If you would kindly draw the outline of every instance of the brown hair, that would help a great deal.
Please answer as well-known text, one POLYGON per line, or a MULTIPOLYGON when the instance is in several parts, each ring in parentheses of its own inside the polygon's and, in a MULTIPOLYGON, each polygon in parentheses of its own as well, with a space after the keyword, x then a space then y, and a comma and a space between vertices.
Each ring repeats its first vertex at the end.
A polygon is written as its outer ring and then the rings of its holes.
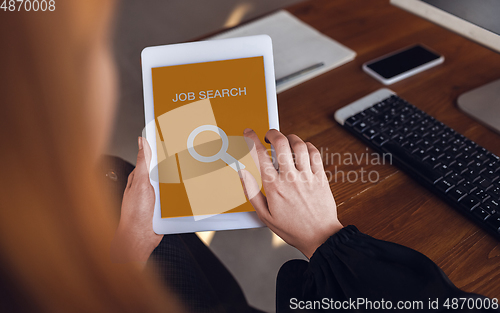
POLYGON ((112 1, 85 0, 81 1, 58 1, 55 12, 0 12, 0 93, 1 113, 0 132, 2 136, 0 189, 0 311, 65 312, 178 312, 177 302, 147 273, 142 273, 132 264, 120 265, 111 263, 109 253, 110 245, 117 223, 117 216, 110 210, 112 206, 95 175, 94 162, 96 143, 89 111, 89 64, 93 47, 108 40, 109 19, 114 6, 112 1))

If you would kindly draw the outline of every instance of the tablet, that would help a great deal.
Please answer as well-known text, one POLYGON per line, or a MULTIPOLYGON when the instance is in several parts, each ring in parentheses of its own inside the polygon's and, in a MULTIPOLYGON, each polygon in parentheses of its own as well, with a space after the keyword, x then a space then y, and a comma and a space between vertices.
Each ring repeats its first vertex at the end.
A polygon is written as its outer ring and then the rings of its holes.
POLYGON ((150 180, 155 192, 156 198, 153 221, 153 230, 159 234, 169 234, 201 231, 251 228, 263 226, 252 206, 245 196, 238 172, 239 169, 246 169, 254 176, 262 189, 262 184, 258 169, 249 152, 251 146, 242 135, 245 128, 253 128, 261 139, 270 128, 279 129, 272 45, 271 38, 266 35, 150 47, 145 48, 141 53, 146 128, 144 135, 152 149, 152 158, 150 166, 150 180))

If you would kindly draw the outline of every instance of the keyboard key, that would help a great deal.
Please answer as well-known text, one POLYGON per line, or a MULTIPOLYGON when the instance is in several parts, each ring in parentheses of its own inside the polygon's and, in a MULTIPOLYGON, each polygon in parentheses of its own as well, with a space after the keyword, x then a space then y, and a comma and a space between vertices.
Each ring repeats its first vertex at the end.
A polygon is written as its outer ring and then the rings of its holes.
POLYGON ((464 138, 464 142, 465 144, 474 148, 478 147, 478 145, 473 141, 465 137, 464 138))
POLYGON ((437 157, 431 155, 430 157, 425 160, 425 162, 431 166, 432 166, 432 168, 436 167, 436 166, 440 165, 440 163, 437 158, 437 157))
POLYGON ((444 124, 443 124, 439 122, 433 124, 430 128, 431 133, 435 133, 437 134, 441 133, 444 128, 444 124))
POLYGON ((423 115, 423 112, 419 110, 415 110, 411 117, 416 120, 418 120, 422 119, 425 115, 424 113, 423 115))
POLYGON ((479 180, 479 173, 473 170, 467 169, 463 174, 462 172, 462 176, 468 180, 472 182, 475 182, 478 178, 479 180))
POLYGON ((451 144, 456 146, 460 148, 461 147, 465 145, 463 138, 458 138, 456 136, 454 140, 452 140, 451 144))
POLYGON ((422 137, 418 134, 414 133, 408 136, 407 135, 407 139, 409 140, 409 142, 417 144, 421 142, 422 141, 422 137))
POLYGON ((368 125, 373 126, 378 124, 378 121, 376 117, 372 115, 368 115, 364 120, 368 125))
POLYGON ((466 191, 464 190, 460 187, 454 187, 448 192, 448 196, 452 199, 457 202, 467 195, 466 191))
POLYGON ((431 153, 437 156, 438 158, 444 154, 444 150, 443 149, 436 146, 431 149, 430 148, 430 153, 431 153))
POLYGON ((489 153, 488 150, 480 146, 479 147, 476 143, 476 150, 478 154, 483 154, 487 155, 489 153))
POLYGON ((459 174, 461 174, 467 170, 467 166, 462 162, 460 161, 458 161, 453 164, 449 167, 459 174))
POLYGON ((439 165, 441 166, 436 167, 436 169, 434 169, 442 175, 445 176, 451 173, 453 171, 449 168, 450 167, 444 164, 439 165))
POLYGON ((429 156, 424 149, 418 149, 412 154, 420 160, 424 160, 429 157, 429 156))
POLYGON ((460 201, 461 206, 465 208, 467 210, 471 211, 477 206, 481 203, 479 199, 472 195, 468 195, 461 200, 460 201))
POLYGON ((447 193, 450 189, 454 187, 455 185, 449 181, 445 178, 440 180, 435 184, 435 185, 437 189, 444 193, 447 193))
POLYGON ((403 126, 403 127, 399 129, 399 133, 400 133, 406 136, 407 137, 411 135, 412 134, 411 129, 411 128, 407 126, 403 126))
POLYGON ((376 106, 374 106, 370 107, 367 111, 367 113, 371 114, 375 116, 381 113, 376 106))
POLYGON ((406 149, 411 153, 413 153, 418 149, 417 144, 410 141, 403 147, 406 149))
POLYGON ((448 165, 452 165, 455 161, 454 157, 451 155, 447 153, 445 153, 439 157, 439 161, 444 164, 448 165))
POLYGON ((475 158, 476 162, 481 162, 481 164, 483 164, 490 160, 489 159, 486 154, 487 153, 479 153, 475 155, 474 156, 474 160, 475 158))
POLYGON ((384 131, 383 130, 383 134, 387 137, 391 139, 395 137, 398 133, 393 129, 388 129, 384 131))
POLYGON ((500 199, 500 186, 499 186, 495 184, 488 190, 488 193, 493 197, 491 198, 500 199))
POLYGON ((436 143, 439 139, 439 134, 437 133, 432 132, 430 133, 429 133, 424 137, 432 143, 436 143))
POLYGON ((375 136, 372 141, 374 141, 372 142, 378 146, 381 146, 385 144, 389 139, 387 136, 383 135, 377 135, 379 136, 375 136))
POLYGON ((463 177, 458 174, 459 173, 453 172, 448 176, 447 175, 447 180, 454 184, 455 185, 459 183, 463 180, 463 177))
POLYGON ((461 150, 464 154, 468 154, 468 155, 472 156, 477 153, 475 150, 475 146, 471 145, 468 145, 464 146, 461 150))
POLYGON ((369 128, 371 129, 368 129, 363 132, 363 136, 366 138, 371 140, 373 138, 377 135, 378 135, 377 131, 373 128, 369 128))
POLYGON ((495 182, 499 177, 499 175, 492 170, 491 169, 487 169, 486 171, 481 174, 482 177, 490 180, 491 182, 495 182))
POLYGON ((474 162, 473 157, 473 156, 463 153, 458 157, 457 156, 457 161, 459 161, 463 162, 463 163, 468 165, 474 162))
POLYGON ((496 213, 498 214, 493 215, 486 219, 486 223, 492 228, 497 231, 500 232, 500 214, 496 213))
POLYGON ((382 112, 383 111, 388 108, 388 104, 387 100, 383 100, 385 101, 382 101, 374 105, 375 108, 382 112))
POLYGON ((444 140, 448 142, 452 140, 454 136, 454 132, 449 130, 448 130, 444 132, 439 136, 442 139, 440 140, 444 140))
POLYGON ((402 122, 398 120, 395 120, 393 121, 388 125, 392 128, 396 130, 399 130, 402 126, 403 123, 402 122))
POLYGON ((414 132, 418 134, 422 137, 426 135, 429 132, 427 128, 423 126, 416 126, 418 127, 414 128, 414 132))
POLYGON ((484 221, 486 219, 491 215, 480 206, 478 206, 474 208, 472 212, 476 216, 480 219, 484 221))
POLYGON ((485 178, 482 178, 482 177, 477 181, 476 185, 477 184, 483 188, 483 189, 487 189, 492 183, 489 179, 485 178))
POLYGON ((460 148, 459 148, 455 146, 448 146, 446 149, 447 152, 455 156, 455 158, 456 158, 460 157, 463 153, 460 152, 460 148))
POLYGON ((391 117, 391 119, 396 117, 399 113, 399 109, 397 108, 390 108, 386 113, 390 115, 391 117))
POLYGON ((488 169, 494 172, 496 172, 500 170, 500 163, 495 161, 491 162, 489 162, 487 166, 488 169))
POLYGON ((494 159, 496 161, 500 161, 500 157, 490 152, 489 157, 494 159))
POLYGON ((360 122, 360 119, 359 118, 355 116, 352 116, 346 120, 345 123, 346 124, 349 126, 353 127, 355 125, 360 122))
POLYGON ((481 189, 478 188, 478 189, 474 191, 474 195, 481 201, 483 201, 489 198, 490 197, 489 195, 485 190, 481 189))
POLYGON ((489 198, 486 202, 481 205, 483 209, 487 211, 489 214, 493 214, 499 212, 500 212, 500 206, 498 200, 490 199, 489 198))
POLYGON ((481 173, 486 170, 482 165, 482 164, 483 163, 474 161, 474 162, 468 165, 468 168, 471 170, 473 170, 480 174, 481 173))
POLYGON ((414 129, 418 127, 418 125, 416 121, 409 119, 411 120, 406 121, 405 124, 406 125, 410 127, 412 129, 414 129))
POLYGON ((396 145, 400 146, 404 146, 408 141, 405 136, 401 135, 396 135, 393 140, 396 144, 396 145))
POLYGON ((433 147, 431 142, 425 138, 419 143, 419 147, 427 151, 428 150, 429 150, 433 147))
POLYGON ((362 120, 366 118, 368 116, 366 112, 363 111, 358 113, 355 116, 357 119, 362 120))
POLYGON ((473 185, 473 184, 468 181, 463 181, 456 186, 461 188, 460 189, 464 190, 466 193, 470 193, 477 189, 477 187, 473 185))
POLYGON ((363 122, 358 123, 354 128, 357 132, 361 133, 368 128, 368 125, 366 123, 362 121, 363 122))
POLYGON ((379 130, 380 132, 388 130, 388 126, 389 127, 387 122, 380 122, 378 125, 379 130))

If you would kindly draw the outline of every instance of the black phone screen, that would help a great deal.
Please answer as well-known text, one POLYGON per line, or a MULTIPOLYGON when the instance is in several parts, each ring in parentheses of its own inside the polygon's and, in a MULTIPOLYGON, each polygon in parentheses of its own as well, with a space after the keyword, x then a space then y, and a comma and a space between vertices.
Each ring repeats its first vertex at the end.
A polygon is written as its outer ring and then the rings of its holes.
POLYGON ((430 51, 419 45, 417 45, 410 48, 385 58, 366 65, 369 68, 384 78, 388 79, 432 61, 440 58, 440 55, 430 51))

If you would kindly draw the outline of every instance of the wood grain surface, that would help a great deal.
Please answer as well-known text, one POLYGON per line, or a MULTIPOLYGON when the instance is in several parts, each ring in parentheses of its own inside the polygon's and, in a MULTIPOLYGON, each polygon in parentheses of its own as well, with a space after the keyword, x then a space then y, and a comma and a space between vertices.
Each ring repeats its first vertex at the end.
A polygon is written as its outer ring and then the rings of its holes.
POLYGON ((325 168, 332 173, 331 188, 337 201, 340 221, 345 225, 354 224, 363 232, 380 239, 392 241, 420 251, 436 262, 459 288, 491 297, 500 297, 500 243, 397 168, 389 164, 372 164, 377 162, 371 151, 334 121, 333 115, 336 110, 363 96, 385 86, 363 72, 361 66, 365 62, 394 50, 417 43, 423 43, 445 56, 445 63, 390 86, 392 90, 418 107, 496 154, 500 155, 500 136, 491 131, 457 109, 456 100, 460 94, 500 77, 500 55, 454 33, 391 5, 388 0, 311 0, 293 6, 287 9, 300 19, 327 35, 357 52, 355 60, 282 93, 278 97, 281 130, 286 134, 295 133, 324 151, 328 150, 329 161, 325 168), (342 156, 347 153, 360 157, 368 152, 368 161, 351 164, 344 158, 337 158, 331 163, 331 153, 337 153, 342 156), (376 172, 379 176, 375 182, 362 182, 360 178, 361 171, 376 172), (346 179, 345 173, 349 173, 351 182, 346 179), (353 178, 357 172, 358 180, 353 178))

